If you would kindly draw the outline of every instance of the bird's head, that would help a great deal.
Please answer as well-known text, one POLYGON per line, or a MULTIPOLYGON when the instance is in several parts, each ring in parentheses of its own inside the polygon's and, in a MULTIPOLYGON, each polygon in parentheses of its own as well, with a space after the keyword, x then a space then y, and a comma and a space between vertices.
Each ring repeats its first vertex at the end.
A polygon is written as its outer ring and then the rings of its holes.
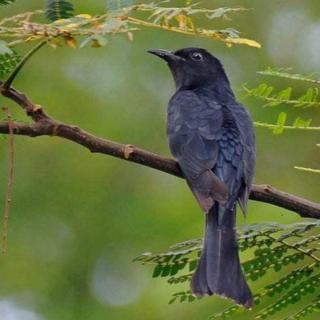
POLYGON ((148 52, 157 56, 166 61, 173 75, 177 88, 190 88, 211 85, 219 81, 225 82, 229 85, 227 77, 220 61, 206 50, 199 48, 184 48, 174 52, 161 49, 153 49, 148 51, 148 52))

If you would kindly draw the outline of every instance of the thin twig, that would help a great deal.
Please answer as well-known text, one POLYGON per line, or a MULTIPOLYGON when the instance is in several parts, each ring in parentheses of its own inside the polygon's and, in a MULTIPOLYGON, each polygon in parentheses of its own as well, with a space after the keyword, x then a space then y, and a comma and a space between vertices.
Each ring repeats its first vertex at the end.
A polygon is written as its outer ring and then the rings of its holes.
POLYGON ((315 173, 320 173, 320 169, 306 168, 307 167, 294 166, 294 168, 299 170, 315 173))
POLYGON ((3 85, 3 89, 6 90, 11 87, 12 84, 14 80, 22 68, 33 55, 48 41, 44 40, 39 43, 28 52, 19 63, 12 72, 9 76, 8 78, 3 85))
POLYGON ((12 192, 13 188, 14 170, 14 160, 15 156, 14 141, 14 126, 11 115, 8 109, 4 108, 2 109, 7 113, 9 133, 8 142, 9 147, 8 166, 7 187, 6 189, 5 202, 3 220, 2 244, 2 254, 5 255, 7 251, 8 236, 9 220, 10 211, 12 203, 12 192))

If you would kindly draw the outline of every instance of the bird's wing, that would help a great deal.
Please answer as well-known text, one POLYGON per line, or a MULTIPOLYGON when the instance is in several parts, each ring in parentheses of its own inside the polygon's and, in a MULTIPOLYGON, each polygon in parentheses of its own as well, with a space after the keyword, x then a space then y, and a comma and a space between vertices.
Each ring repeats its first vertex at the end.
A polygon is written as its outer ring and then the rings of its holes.
POLYGON ((168 134, 170 142, 170 148, 172 153, 177 160, 187 180, 190 187, 204 212, 208 212, 215 201, 224 202, 228 199, 228 188, 212 171, 217 161, 219 150, 219 146, 218 141, 221 137, 221 131, 223 120, 222 106, 213 101, 202 101, 193 91, 187 90, 176 93, 170 101, 168 109, 168 134))
POLYGON ((241 104, 237 104, 232 108, 234 116, 237 121, 237 126, 240 133, 241 140, 243 147, 242 164, 243 168, 243 182, 239 192, 239 196, 238 200, 243 213, 246 213, 248 200, 251 189, 254 173, 256 159, 255 142, 255 136, 253 124, 249 114, 247 110, 241 104))

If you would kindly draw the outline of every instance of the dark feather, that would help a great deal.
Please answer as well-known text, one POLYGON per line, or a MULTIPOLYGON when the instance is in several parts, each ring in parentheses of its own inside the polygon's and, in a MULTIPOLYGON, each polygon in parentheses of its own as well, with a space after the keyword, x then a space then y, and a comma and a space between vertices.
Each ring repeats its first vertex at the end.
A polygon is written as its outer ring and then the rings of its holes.
POLYGON ((192 279, 191 288, 194 294, 199 296, 217 294, 233 299, 237 304, 241 304, 249 308, 253 306, 253 297, 242 272, 238 254, 236 238, 236 232, 234 228, 235 212, 230 212, 224 215, 226 218, 221 226, 218 222, 218 209, 212 209, 206 217, 206 231, 203 251, 196 271, 192 279))

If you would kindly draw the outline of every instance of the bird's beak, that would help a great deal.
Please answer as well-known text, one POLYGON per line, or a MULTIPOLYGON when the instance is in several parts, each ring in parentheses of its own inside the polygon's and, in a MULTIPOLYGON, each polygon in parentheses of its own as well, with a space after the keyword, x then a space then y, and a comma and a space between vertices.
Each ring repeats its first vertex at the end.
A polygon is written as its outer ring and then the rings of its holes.
POLYGON ((171 62, 181 60, 182 58, 174 54, 174 52, 166 50, 160 49, 150 49, 152 50, 148 50, 148 52, 159 57, 164 60, 168 62, 168 63, 171 62))

